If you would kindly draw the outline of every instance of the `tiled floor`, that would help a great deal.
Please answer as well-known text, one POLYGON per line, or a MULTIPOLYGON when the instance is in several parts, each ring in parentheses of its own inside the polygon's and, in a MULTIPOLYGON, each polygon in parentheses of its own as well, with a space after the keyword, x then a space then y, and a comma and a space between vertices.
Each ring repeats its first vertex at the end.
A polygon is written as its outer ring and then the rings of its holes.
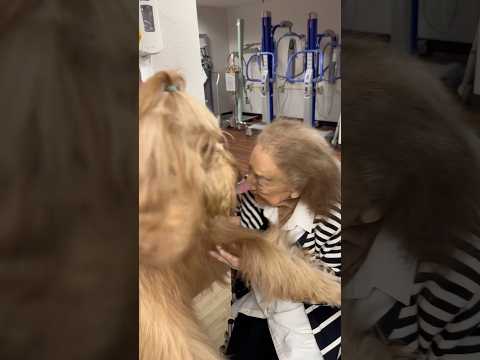
POLYGON ((194 302, 194 306, 201 324, 206 331, 213 344, 217 349, 224 344, 228 318, 230 317, 230 309, 231 293, 229 284, 225 285, 218 283, 214 283, 212 287, 206 290, 197 297, 194 302))

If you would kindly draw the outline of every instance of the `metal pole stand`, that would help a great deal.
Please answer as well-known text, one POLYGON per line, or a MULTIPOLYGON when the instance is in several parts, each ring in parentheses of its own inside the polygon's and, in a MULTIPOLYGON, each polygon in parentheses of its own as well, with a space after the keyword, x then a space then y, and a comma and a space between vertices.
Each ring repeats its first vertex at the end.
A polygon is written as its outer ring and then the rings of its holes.
POLYGON ((247 125, 243 118, 243 99, 245 78, 244 75, 243 52, 244 40, 244 19, 237 19, 236 23, 237 31, 237 42, 238 64, 238 72, 234 75, 236 75, 236 86, 235 99, 236 105, 235 128, 240 130, 245 128, 247 125))
POLYGON ((331 143, 333 147, 338 147, 336 146, 341 145, 341 113, 339 117, 339 118, 334 135, 332 139, 331 143))
MULTIPOLYGON (((318 17, 317 13, 311 12, 309 15, 307 26, 307 38, 306 55, 307 61, 304 79, 304 122, 307 126, 314 127, 316 126, 315 116, 316 112, 316 85, 315 80, 318 76, 318 71, 316 61, 315 51, 317 51, 318 17)), ((318 53, 317 56, 321 56, 318 53)))
POLYGON ((262 14, 262 49, 261 54, 262 60, 262 73, 261 84, 263 85, 261 90, 263 101, 263 106, 262 123, 256 123, 247 127, 246 131, 246 135, 251 136, 254 130, 258 130, 260 131, 274 120, 273 91, 273 87, 275 79, 274 70, 275 66, 274 65, 275 60, 274 57, 274 44, 272 26, 272 19, 270 11, 264 11, 262 14))

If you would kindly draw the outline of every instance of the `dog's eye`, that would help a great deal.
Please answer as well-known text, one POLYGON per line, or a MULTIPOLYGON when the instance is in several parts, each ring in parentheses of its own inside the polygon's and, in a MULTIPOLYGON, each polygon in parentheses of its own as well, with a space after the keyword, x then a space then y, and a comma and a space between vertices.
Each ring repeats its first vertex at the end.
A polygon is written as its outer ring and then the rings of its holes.
POLYGON ((201 153, 202 155, 206 155, 208 152, 210 147, 208 143, 206 144, 204 144, 201 148, 201 153))
POLYGON ((205 156, 211 155, 212 154, 218 151, 220 151, 224 150, 224 147, 222 143, 220 142, 209 142, 207 143, 202 145, 200 149, 201 149, 201 154, 205 156))
POLYGON ((213 151, 213 148, 210 143, 205 143, 201 148, 201 153, 203 157, 208 158, 210 157, 213 151))

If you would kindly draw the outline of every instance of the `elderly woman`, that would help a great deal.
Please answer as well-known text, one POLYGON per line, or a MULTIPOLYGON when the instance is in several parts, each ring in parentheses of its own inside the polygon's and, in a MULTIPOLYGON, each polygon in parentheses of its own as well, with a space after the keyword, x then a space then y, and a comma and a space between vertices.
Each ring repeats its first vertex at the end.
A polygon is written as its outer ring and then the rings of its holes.
MULTIPOLYGON (((278 120, 265 128, 258 138, 250 158, 247 179, 249 190, 239 196, 240 221, 242 226, 263 231, 273 225, 281 227, 288 234, 291 245, 300 247, 319 265, 339 275, 341 262, 340 229, 340 172, 338 163, 328 145, 317 130, 309 128, 296 121, 278 120)), ((249 289, 237 279, 234 283, 234 295, 233 312, 236 317, 226 354, 236 360, 274 359, 287 360, 300 360, 337 359, 340 351, 340 309, 318 304, 306 304, 280 300, 267 303, 262 299, 261 289, 249 289)), ((221 249, 214 256, 238 270, 238 259, 221 249)))

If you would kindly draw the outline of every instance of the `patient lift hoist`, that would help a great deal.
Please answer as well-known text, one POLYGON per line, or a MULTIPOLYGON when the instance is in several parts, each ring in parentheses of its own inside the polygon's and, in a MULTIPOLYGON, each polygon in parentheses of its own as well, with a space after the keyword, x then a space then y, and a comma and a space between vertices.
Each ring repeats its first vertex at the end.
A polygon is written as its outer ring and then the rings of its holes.
MULTIPOLYGON (((317 83, 325 79, 332 84, 338 79, 337 74, 338 40, 336 35, 331 29, 323 33, 318 33, 318 15, 313 12, 309 13, 305 49, 295 52, 289 51, 289 55, 286 76, 277 75, 278 60, 277 55, 278 45, 282 37, 276 42, 274 36, 277 29, 283 27, 290 27, 289 36, 295 36, 301 39, 306 36, 291 32, 292 22, 284 21, 277 25, 272 26, 271 11, 264 11, 262 15, 262 35, 261 50, 250 58, 245 67, 245 80, 251 82, 261 84, 262 108, 262 122, 247 126, 247 135, 251 134, 253 130, 260 130, 275 120, 274 101, 274 92, 277 76, 285 79, 290 83, 303 83, 304 89, 304 123, 312 127, 316 127, 315 113, 316 115, 317 83), (261 75, 259 79, 249 77, 249 67, 253 59, 259 57, 261 66, 261 75), (303 70, 299 75, 295 75, 295 63, 301 54, 304 58, 304 65, 303 70), (330 45, 330 54, 328 66, 324 69, 324 60, 325 50, 330 45), (321 40, 326 37, 330 38, 330 43, 322 50, 320 46, 321 40)), ((243 79, 243 61, 241 61, 241 75, 243 79)), ((239 43, 239 49, 243 48, 243 44, 239 43)), ((243 27, 236 29, 243 32, 243 27)), ((243 33, 238 39, 243 39, 243 33)))

